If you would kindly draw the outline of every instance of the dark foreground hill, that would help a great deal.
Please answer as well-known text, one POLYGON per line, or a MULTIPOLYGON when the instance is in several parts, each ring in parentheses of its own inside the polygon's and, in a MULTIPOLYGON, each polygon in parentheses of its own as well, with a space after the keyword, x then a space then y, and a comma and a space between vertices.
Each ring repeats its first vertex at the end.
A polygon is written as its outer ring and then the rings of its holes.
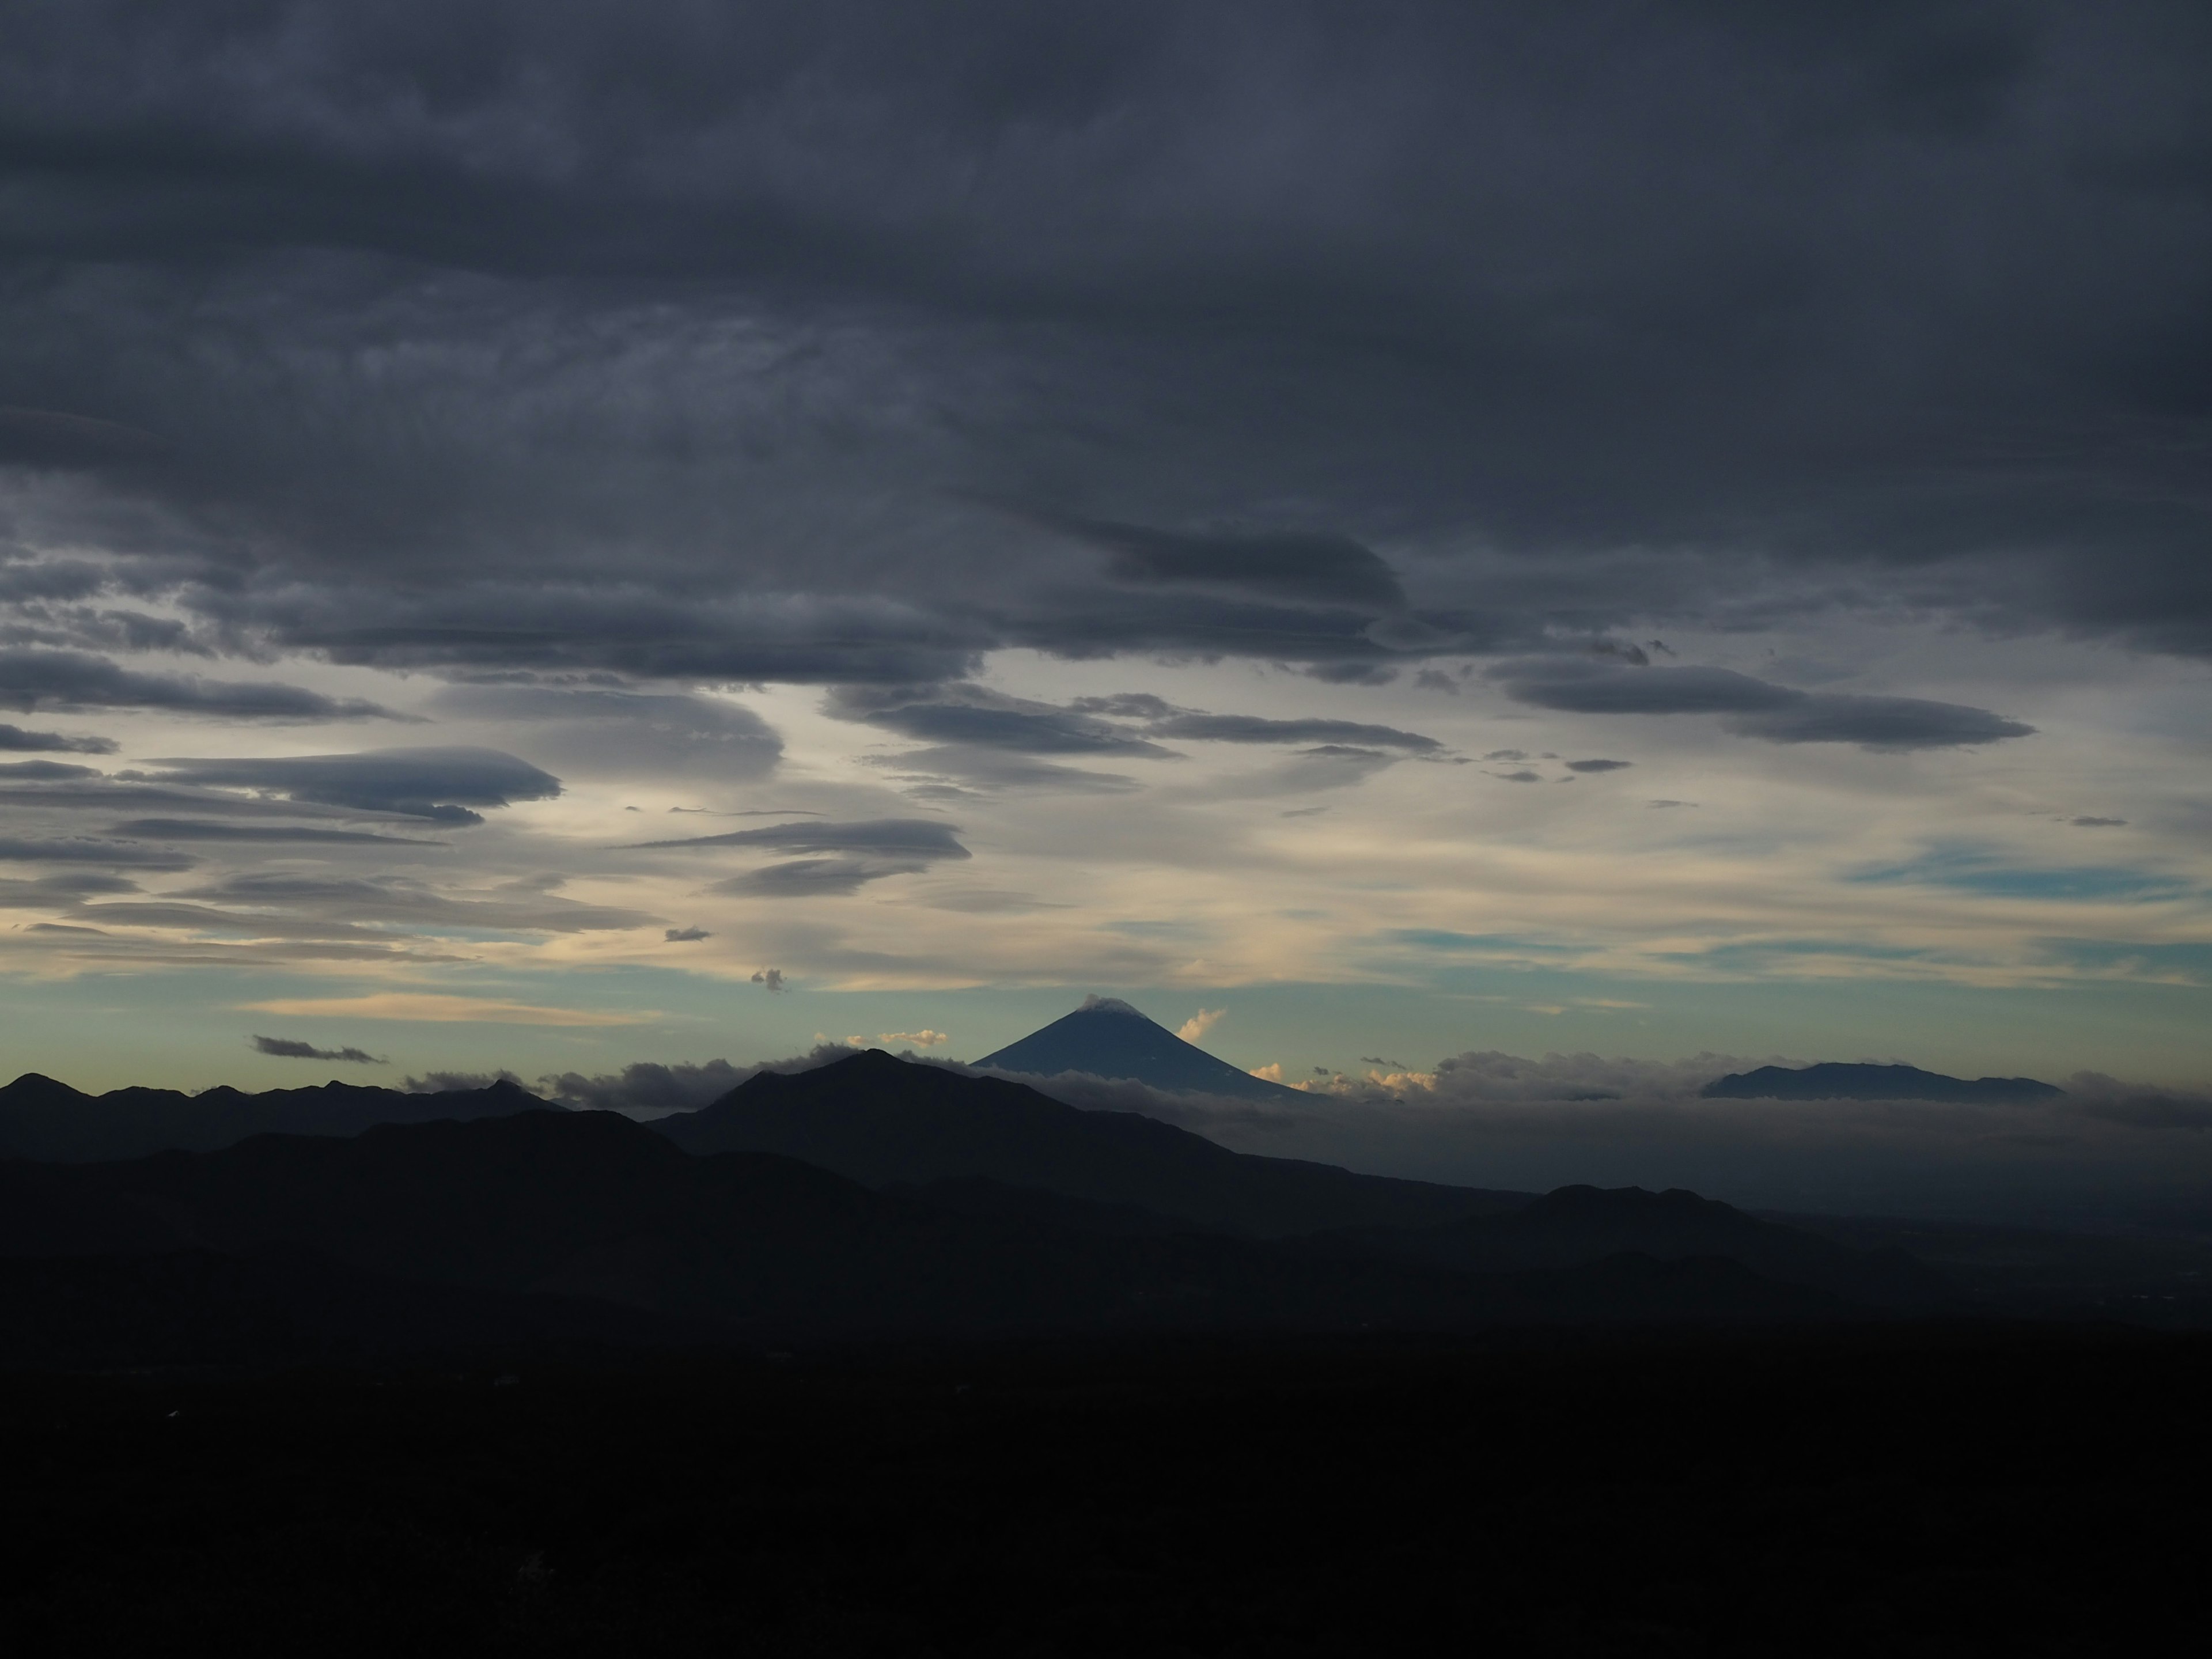
POLYGON ((1626 1655, 2064 1655, 2181 1653, 2203 1622, 2212 1466, 2212 1340, 1888 1328, 1688 1337, 1650 1332, 1500 1343, 1489 1338, 1324 1338, 940 1347, 793 1358, 684 1358, 611 1370, 527 1363, 223 1377, 170 1372, 82 1378, 0 1375, 0 1416, 18 1427, 0 1525, 0 1649, 25 1655, 256 1650, 331 1655, 743 1655, 750 1659, 1237 1655, 1300 1657, 1480 1651, 1560 1659, 1626 1655))
POLYGON ((2056 1086, 2027 1078, 1958 1079, 1904 1065, 1822 1063, 1802 1068, 1763 1066, 1746 1073, 1729 1073, 1705 1085, 1700 1094, 1708 1098, 1772 1098, 1790 1100, 1917 1100, 1982 1103, 2001 1103, 2060 1097, 2065 1092, 2056 1086))
POLYGON ((793 1074, 759 1073, 702 1111, 659 1119, 652 1127, 689 1152, 771 1152, 828 1168, 873 1188, 973 1176, 1103 1204, 1139 1206, 1199 1230, 1263 1238, 1361 1225, 1417 1227, 1521 1207, 1534 1194, 1486 1191, 1356 1174, 1334 1166, 1237 1153, 1202 1137, 1137 1114, 1078 1110, 1011 1080, 977 1078, 870 1051, 829 1066, 793 1074))
POLYGON ((759 1153, 691 1154, 615 1115, 535 1112, 473 1121, 379 1127, 353 1139, 261 1136, 225 1150, 91 1165, 0 1165, 0 1362, 54 1364, 75 1340, 105 1363, 123 1363, 133 1328, 149 1334, 138 1362, 220 1356, 226 1331, 240 1359, 451 1346, 476 1326, 477 1346, 541 1337, 591 1342, 735 1342, 1061 1330, 1451 1328, 1502 1324, 1829 1320, 1851 1312, 1834 1294, 1769 1280, 1729 1260, 1612 1254, 1572 1265, 1479 1274, 1352 1253, 1322 1258, 1233 1237, 1090 1231, 883 1193, 792 1159, 759 1153), (665 1322, 623 1327, 585 1305, 612 1304, 665 1322), (407 1314, 404 1284, 427 1286, 419 1318, 407 1314))
POLYGON ((940 1655, 982 1659, 1498 1653, 1536 1659, 1643 1656, 2137 1656, 2180 1652, 2205 1617, 2212 1460, 2212 1339, 1891 1327, 1689 1336, 1648 1332, 1531 1339, 1346 1337, 1029 1344, 670 1359, 617 1369, 507 1363, 257 1375, 0 1376, 0 1417, 16 1428, 0 1518, 0 1648, 28 1656, 255 1650, 372 1656, 442 1649, 489 1656, 730 1655, 752 1659, 940 1655))
POLYGON ((212 1151, 259 1133, 352 1136, 374 1125, 496 1116, 544 1107, 547 1103, 514 1083, 500 1081, 481 1090, 422 1094, 340 1083, 253 1093, 222 1086, 195 1093, 133 1086, 92 1097, 34 1072, 0 1089, 0 1155, 48 1162, 88 1162, 132 1158, 166 1149, 212 1151))
POLYGON ((1186 1042, 1119 999, 1093 998, 1081 1008, 975 1062, 976 1067, 1042 1077, 1073 1073, 1141 1082, 1155 1089, 1307 1104, 1310 1097, 1284 1085, 1254 1076, 1186 1042))

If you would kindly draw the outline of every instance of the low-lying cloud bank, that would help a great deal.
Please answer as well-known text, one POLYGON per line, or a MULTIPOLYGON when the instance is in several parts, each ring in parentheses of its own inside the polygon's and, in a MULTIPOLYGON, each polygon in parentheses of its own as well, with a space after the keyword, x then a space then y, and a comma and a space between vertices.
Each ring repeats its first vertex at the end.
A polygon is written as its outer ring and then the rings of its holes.
MULTIPOLYGON (((806 1070, 849 1056, 857 1050, 843 1043, 824 1042, 804 1054, 739 1066, 720 1057, 702 1063, 635 1062, 614 1073, 588 1074, 574 1072, 544 1074, 531 1088, 550 1103, 576 1110, 609 1110, 647 1121, 672 1113, 700 1109, 762 1072, 791 1073, 806 1070)), ((403 1086, 412 1092, 430 1093, 476 1090, 502 1080, 520 1085, 524 1080, 508 1070, 484 1073, 437 1072, 407 1078, 403 1086)))
POLYGON ((2212 1097, 2082 1073, 2063 1079, 2065 1096, 2045 1102, 1982 1105, 1911 1101, 1705 1100, 1698 1091, 1717 1076, 1772 1060, 1710 1054, 1668 1062, 1553 1053, 1534 1060, 1492 1051, 1455 1055, 1426 1072, 1399 1070, 1317 1078, 1304 1085, 1310 1104, 1164 1093, 1131 1081, 1087 1077, 1013 1078, 1081 1109, 1135 1111, 1180 1125, 1240 1152, 1337 1164, 1374 1173, 1486 1188, 1544 1191, 1569 1183, 1689 1188, 1749 1207, 2067 1226, 2212 1231, 2212 1097))

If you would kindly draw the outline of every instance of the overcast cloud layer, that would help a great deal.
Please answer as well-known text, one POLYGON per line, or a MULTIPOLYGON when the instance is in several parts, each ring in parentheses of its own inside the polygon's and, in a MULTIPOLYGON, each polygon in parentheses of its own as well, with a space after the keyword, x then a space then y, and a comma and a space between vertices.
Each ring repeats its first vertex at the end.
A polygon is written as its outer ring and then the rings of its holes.
POLYGON ((1243 1064, 1307 1067, 1548 1046, 1627 1053, 1892 1051, 1968 1070, 2100 1070, 2203 1086, 2211 968, 2212 16, 2201 5, 1059 4, 107 4, 13 5, 0 94, 0 968, 61 998, 22 1060, 65 1073, 115 985, 171 1005, 206 1069, 374 1054, 404 1067, 610 1079, 656 1020, 673 1067, 883 1027, 981 1054, 1036 1022, 1018 992, 1157 991, 1231 1016, 1207 1041, 1243 1064), (264 1038, 247 1003, 345 1009, 264 1038))

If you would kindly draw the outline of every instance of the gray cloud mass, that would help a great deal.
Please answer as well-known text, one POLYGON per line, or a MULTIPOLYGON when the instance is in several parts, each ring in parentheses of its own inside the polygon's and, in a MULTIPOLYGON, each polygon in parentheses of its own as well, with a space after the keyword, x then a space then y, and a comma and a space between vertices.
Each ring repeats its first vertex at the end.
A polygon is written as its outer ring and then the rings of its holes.
POLYGON ((328 1049, 318 1048, 304 1041, 256 1035, 249 1038, 250 1044, 258 1053, 273 1057, 377 1065, 388 1064, 387 1060, 352 1047, 328 1049))
POLYGON ((118 745, 111 739, 97 736, 76 736, 26 730, 9 723, 0 723, 0 751, 27 752, 66 752, 88 754, 113 754, 118 745))
MULTIPOLYGON (((1656 940, 1850 933, 1865 972, 2033 979, 2051 953, 1984 899, 2021 875, 2113 894, 2033 839, 2120 848, 2175 883, 2113 927, 2111 963, 2172 963, 2202 884, 2203 673, 2212 641, 2212 11, 2197 0, 1979 0, 1789 7, 1485 0, 962 0, 955 5, 331 0, 12 7, 0 82, 0 904, 74 963, 380 965, 420 933, 498 971, 721 974, 773 955, 804 987, 1047 981, 1126 951, 1130 979, 1339 973, 1352 916, 1586 943, 1589 975, 1662 972, 1656 940), (1842 875, 1978 837, 2013 861, 1850 888, 1842 875), (793 805, 725 834, 642 840, 670 805, 732 816, 793 805), (433 744, 356 750, 371 720, 435 726, 433 744), (1110 934, 1120 912, 1191 918, 1188 939, 1110 934)), ((1442 1071, 1468 1109, 1557 1104, 1473 1090, 1473 1061, 1442 1071)), ((1297 1065, 1429 1039, 1402 1033, 1279 1058, 1297 1065)), ((635 1090, 580 1071, 575 1097, 635 1090)))
POLYGON ((455 825, 477 824, 483 820, 473 807, 503 807, 515 801, 550 799, 561 793, 560 780, 510 755, 493 750, 463 747, 422 747, 310 756, 222 759, 173 758, 155 763, 161 769, 145 775, 153 780, 262 792, 306 803, 404 816, 455 825))
POLYGON ((1803 691, 1723 668, 1626 666, 1601 658, 1546 657, 1510 659, 1486 672, 1514 701, 1536 707, 1575 713, 1652 714, 1718 714, 1728 730, 1776 743, 1851 743, 1870 750, 1902 750, 1986 743, 2032 735, 2036 728, 1972 707, 1915 698, 1803 691))
POLYGON ((281 684, 215 681, 195 676, 146 673, 125 669, 106 659, 76 652, 0 650, 0 706, 24 711, 146 708, 221 718, 296 721, 390 718, 389 711, 362 699, 336 699, 296 686, 281 684))
POLYGON ((814 821, 735 831, 714 836, 631 844, 641 850, 737 848, 822 854, 772 864, 713 883, 708 890, 733 896, 787 898, 848 895, 874 879, 924 872, 939 861, 968 860, 972 854, 957 838, 957 827, 935 820, 896 818, 842 823, 814 821))
MULTIPOLYGON (((21 27, 1 76, 15 283, 0 305, 0 465, 19 486, 8 591, 167 595, 204 640, 402 667, 581 671, 708 683, 921 684, 957 678, 994 647, 1255 656, 1357 684, 1424 655, 1535 649, 1553 629, 1819 610, 1844 566, 1871 605, 2212 653, 2199 424, 2212 409, 2203 272, 2212 261, 2212 130, 2196 93, 2212 23, 2189 4, 1980 3, 1763 13, 1486 4, 1106 6, 837 9, 462 5, 398 0, 365 14, 303 0, 173 17, 90 0, 21 27)), ((294 688, 203 684, 50 652, 0 684, 50 707, 166 706, 267 719, 359 717, 294 688)), ((1768 741, 1966 742, 2014 734, 1905 710, 1820 708, 1747 723, 1768 741)))

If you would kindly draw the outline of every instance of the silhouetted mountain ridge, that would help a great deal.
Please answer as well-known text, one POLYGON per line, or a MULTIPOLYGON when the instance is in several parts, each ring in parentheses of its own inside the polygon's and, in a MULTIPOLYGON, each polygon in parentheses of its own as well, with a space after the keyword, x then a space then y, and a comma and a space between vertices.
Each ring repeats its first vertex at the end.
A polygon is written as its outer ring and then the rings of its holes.
POLYGON ((871 1050, 828 1066, 795 1073, 760 1073, 702 1110, 658 1119, 651 1127, 691 1152, 773 1152, 826 1168, 874 1188, 975 1176, 1101 1204, 1137 1206, 1201 1231, 1267 1237, 1358 1225, 1421 1226, 1519 1207, 1534 1196, 1355 1174, 1334 1166, 1235 1152, 1199 1135, 1134 1113, 1078 1110, 1012 1080, 973 1077, 871 1050))
POLYGON ((135 1086, 89 1096, 45 1075, 30 1072, 0 1090, 0 1155, 51 1162, 88 1162, 133 1158, 163 1150, 213 1151, 259 1133, 352 1136, 374 1125, 496 1116, 548 1107, 549 1103, 504 1079, 480 1090, 419 1093, 340 1082, 250 1094, 225 1085, 193 1093, 135 1086))
POLYGON ((1987 1077, 1969 1080, 1932 1073, 1911 1066, 1827 1062, 1801 1068, 1766 1066, 1745 1073, 1729 1073, 1706 1085, 1699 1092, 1706 1098, 1850 1099, 1874 1100, 1899 1099, 1995 1103, 2060 1097, 2064 1091, 2032 1079, 1987 1077))
MULTIPOLYGON (((527 1328, 610 1340, 607 1317, 560 1312, 562 1302, 617 1304, 726 1340, 1054 1330, 1446 1328, 1502 1322, 1837 1318, 1852 1310, 1835 1296, 1768 1281, 1733 1262, 1624 1255, 1570 1267, 1474 1275, 1416 1262, 1315 1257, 1250 1241, 1193 1234, 1118 1236, 1040 1221, 1060 1200, 1018 1195, 982 1214, 968 1193, 945 1202, 875 1192, 828 1171, 767 1153, 692 1154, 615 1115, 528 1112, 500 1118, 374 1127, 355 1138, 262 1136, 212 1153, 168 1152, 123 1163, 45 1166, 0 1162, 0 1216, 9 1218, 0 1301, 51 1348, 76 1320, 99 1352, 118 1352, 135 1319, 164 1352, 193 1330, 230 1330, 240 1344, 270 1319, 307 1322, 303 1342, 431 1346, 468 1334, 471 1304, 451 1292, 481 1294, 485 1334, 527 1328), (401 1281, 427 1285, 421 1329, 410 1326, 401 1281), (269 1264, 303 1252, 303 1265, 291 1279, 269 1264)), ((648 1320, 637 1340, 673 1340, 648 1320)))

